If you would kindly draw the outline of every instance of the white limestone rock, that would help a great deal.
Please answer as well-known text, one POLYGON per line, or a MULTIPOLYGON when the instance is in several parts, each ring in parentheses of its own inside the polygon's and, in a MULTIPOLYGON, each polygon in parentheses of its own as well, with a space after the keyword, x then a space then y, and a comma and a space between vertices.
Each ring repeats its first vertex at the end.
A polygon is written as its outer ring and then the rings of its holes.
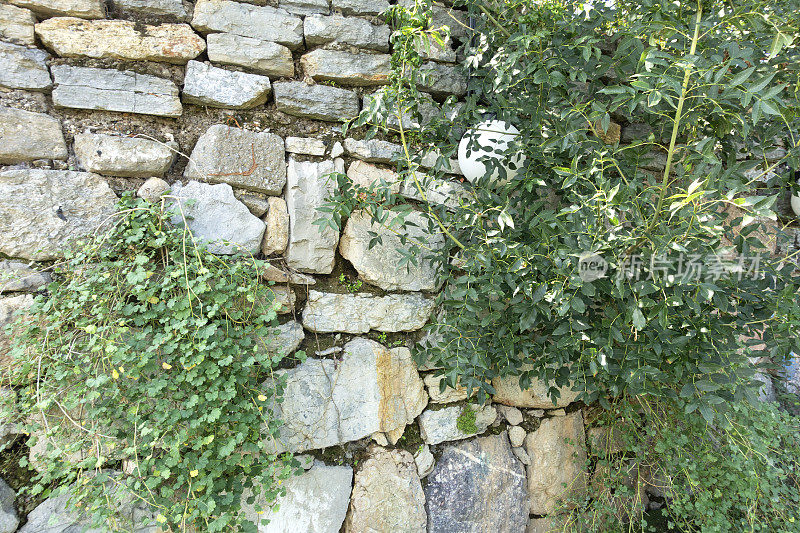
POLYGON ((333 122, 344 122, 357 116, 359 112, 359 99, 355 92, 341 88, 318 84, 309 85, 301 81, 276 82, 273 86, 277 110, 295 116, 333 122))
POLYGON ((289 355, 295 351, 305 338, 303 327, 297 321, 290 321, 275 328, 274 334, 264 338, 265 346, 269 353, 284 355, 289 355))
POLYGON ((391 70, 390 64, 391 56, 387 54, 349 53, 351 52, 323 49, 317 49, 302 55, 301 62, 304 73, 317 81, 331 81, 348 85, 359 86, 367 86, 384 85, 388 83, 391 70))
POLYGON ((288 243, 289 233, 289 226, 290 220, 286 203, 282 198, 276 197, 269 197, 269 208, 267 213, 263 220, 266 225, 266 229, 263 242, 261 248, 262 253, 266 256, 283 253, 288 243))
POLYGON ((321 213, 317 209, 326 203, 336 188, 336 180, 329 175, 336 170, 332 161, 314 162, 300 162, 291 157, 288 162, 287 183, 285 198, 289 215, 289 239, 285 254, 288 267, 307 273, 328 274, 332 272, 335 261, 335 252, 340 233, 328 226, 324 227, 314 224, 316 220, 332 216, 327 213, 321 213))
POLYGON ((33 46, 35 42, 34 25, 36 20, 33 14, 30 10, 6 4, 0 4, 0 40, 20 45, 33 46))
POLYGON ((441 383, 445 377, 441 375, 437 376, 432 374, 427 374, 423 380, 426 386, 432 403, 450 403, 465 400, 468 396, 466 388, 460 385, 455 388, 445 386, 444 391, 441 391, 441 383))
POLYGON ((5 107, 0 107, 0 164, 12 164, 40 159, 66 160, 68 155, 66 145, 59 120, 46 114, 5 107))
POLYGON ((270 523, 259 525, 259 533, 285 533, 292 532, 315 533, 339 533, 347 512, 350 497, 353 472, 349 466, 328 466, 319 461, 315 461, 313 467, 298 476, 290 477, 284 484, 286 495, 278 498, 278 509, 266 516, 270 523))
POLYGON ((431 473, 435 465, 435 459, 430 450, 430 446, 424 443, 414 455, 414 459, 417 467, 417 471, 420 478, 424 478, 431 473))
POLYGON ((191 180, 200 179, 215 183, 227 183, 233 186, 271 195, 280 195, 286 182, 286 166, 284 156, 284 143, 282 138, 276 134, 268 132, 258 132, 227 126, 220 123, 212 126, 197 140, 183 176, 191 180))
POLYGON ((242 36, 231 33, 214 33, 207 36, 209 59, 216 63, 241 66, 272 77, 292 77, 294 73, 294 63, 292 57, 291 50, 284 45, 261 39, 242 36))
POLYGON ((345 521, 344 530, 348 533, 372 533, 378 531, 397 533, 426 533, 427 515, 425 509, 425 497, 413 457, 407 451, 398 449, 389 449, 373 446, 355 476, 348 514, 345 521))
POLYGON ((532 378, 530 386, 526 389, 521 389, 518 376, 510 375, 496 378, 491 382, 496 391, 492 398, 494 402, 516 407, 550 409, 557 407, 566 407, 576 399, 579 393, 567 387, 559 388, 560 396, 557 405, 554 405, 548 394, 548 388, 539 380, 532 378))
POLYGON ((58 16, 62 16, 77 17, 87 19, 99 19, 105 17, 105 8, 103 0, 8 0, 9 3, 20 7, 29 9, 38 15, 43 18, 58 16))
POLYGON ((260 6, 227 0, 198 0, 195 5, 191 23, 194 28, 204 33, 224 32, 278 43, 293 49, 297 49, 303 47, 303 22, 301 18, 284 10, 268 6, 260 6))
POLYGON ((433 254, 444 248, 446 242, 441 234, 428 230, 428 217, 418 212, 412 212, 405 217, 406 222, 414 224, 403 227, 399 214, 391 213, 384 224, 377 224, 363 210, 352 214, 348 220, 341 238, 339 249, 342 256, 351 262, 363 280, 384 290, 417 291, 434 291, 441 287, 442 280, 431 256, 422 254, 433 254), (413 243, 422 243, 425 247, 417 257, 417 265, 408 263, 401 266, 403 255, 397 250, 409 247, 413 243), (370 248, 370 231, 382 236, 382 242, 370 248), (408 236, 408 243, 402 244, 399 234, 408 236))
POLYGON ((327 293, 311 290, 301 317, 305 328, 320 333, 342 332, 356 334, 365 333, 371 330, 390 332, 405 331, 413 331, 421 329, 430 317, 435 304, 433 300, 418 293, 406 294, 391 294, 384 296, 376 296, 364 293, 354 294, 345 294, 327 293))
POLYGON ((403 150, 401 145, 378 139, 360 140, 348 137, 344 141, 344 147, 347 153, 353 157, 369 162, 380 163, 392 163, 396 157, 402 156, 403 150))
POLYGON ((443 442, 466 439, 482 433, 494 422, 497 416, 497 410, 489 404, 483 406, 465 405, 455 405, 436 410, 430 409, 424 411, 419 418, 419 424, 422 438, 424 442, 430 445, 438 444, 443 442), (477 433, 466 433, 458 428, 458 421, 467 407, 475 412, 475 425, 477 429, 477 433))
MULTIPOLYGON (((238 253, 258 253, 265 229, 264 223, 250 213, 246 206, 234 197, 231 186, 227 184, 212 185, 191 181, 184 185, 178 182, 173 185, 172 193, 177 199, 178 209, 182 212, 187 226, 198 240, 206 243, 210 252, 215 254, 228 255, 238 253), (190 199, 195 201, 189 206, 190 199)), ((180 224, 185 221, 179 214, 172 217, 173 223, 180 224)))
POLYGON ((286 372, 286 387, 282 403, 272 406, 283 421, 276 438, 267 437, 267 446, 272 451, 280 452, 286 450, 297 452, 323 448, 361 439, 376 433, 384 433, 390 443, 395 444, 405 429, 427 405, 427 397, 409 350, 405 348, 388 349, 375 341, 363 338, 356 338, 346 344, 338 364, 332 360, 310 358, 300 365, 286 372))
POLYGON ((294 137, 290 136, 285 139, 286 152, 314 156, 321 156, 325 155, 327 147, 325 142, 323 140, 315 138, 310 138, 294 137))
POLYGON ((171 18, 183 21, 187 18, 187 12, 181 0, 113 0, 114 7, 121 11, 167 18, 171 18))
POLYGON ((424 77, 418 78, 417 86, 420 90, 441 96, 451 95, 462 96, 466 93, 467 87, 467 78, 458 67, 431 61, 423 64, 420 68, 420 72, 424 77))
POLYGON ((22 261, 10 260, 0 260, 0 294, 7 292, 34 292, 50 283, 52 279, 50 273, 45 271, 40 271, 30 266, 30 264, 22 261))
POLYGON ((0 252, 9 256, 39 261, 59 259, 72 240, 88 237, 100 227, 115 210, 117 198, 106 182, 99 175, 83 172, 33 169, 0 171, 0 233, 3 237, 0 241, 0 252))
POLYGON ((155 202, 159 200, 163 194, 167 193, 170 189, 169 183, 162 179, 157 177, 153 177, 148 179, 141 185, 137 191, 137 196, 151 202, 155 202))
POLYGON ((162 143, 151 139, 101 134, 84 133, 74 135, 74 148, 76 156, 82 167, 88 171, 104 175, 124 177, 163 177, 174 161, 178 148, 178 144, 172 140, 162 143))
POLYGON ((45 91, 52 86, 50 75, 46 62, 49 58, 49 54, 41 50, 24 46, 0 41, 0 64, 4 65, 0 72, 0 86, 12 89, 20 89, 36 91, 45 91))
POLYGON ((308 15, 304 21, 304 32, 307 45, 312 46, 328 45, 332 43, 353 46, 360 48, 385 52, 389 52, 389 37, 391 32, 389 26, 384 24, 376 25, 358 17, 345 17, 337 15, 328 16, 316 15, 308 15))
POLYGON ((280 8, 294 14, 301 15, 321 14, 326 15, 330 13, 330 4, 329 0, 279 0, 278 4, 280 8))
POLYGON ((196 61, 190 61, 187 66, 183 89, 183 103, 235 109, 249 109, 265 103, 271 92, 271 86, 269 77, 217 68, 209 64, 196 61))
POLYGON ((55 86, 52 94, 53 104, 57 107, 124 112, 171 117, 178 117, 183 113, 177 86, 171 81, 163 78, 126 71, 64 65, 58 65, 51 68, 51 72, 55 86))
POLYGON ((332 5, 334 9, 346 15, 376 15, 385 11, 389 8, 389 4, 388 0, 333 0, 332 5))

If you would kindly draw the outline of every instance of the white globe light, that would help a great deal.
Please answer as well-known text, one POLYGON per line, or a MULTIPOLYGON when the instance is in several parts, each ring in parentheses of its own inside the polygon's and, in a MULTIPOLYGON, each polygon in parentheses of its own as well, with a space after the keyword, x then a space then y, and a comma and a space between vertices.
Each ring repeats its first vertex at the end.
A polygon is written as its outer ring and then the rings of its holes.
POLYGON ((504 180, 499 178, 499 169, 495 167, 488 179, 492 185, 503 185, 512 180, 518 173, 525 160, 525 155, 519 152, 510 157, 504 154, 510 144, 519 134, 519 130, 506 122, 499 120, 487 120, 477 125, 466 132, 460 142, 458 150, 458 159, 459 165, 465 177, 472 182, 487 175, 487 169, 484 161, 491 159, 496 160, 505 169, 506 175, 504 180), (514 168, 509 168, 512 163, 514 168))

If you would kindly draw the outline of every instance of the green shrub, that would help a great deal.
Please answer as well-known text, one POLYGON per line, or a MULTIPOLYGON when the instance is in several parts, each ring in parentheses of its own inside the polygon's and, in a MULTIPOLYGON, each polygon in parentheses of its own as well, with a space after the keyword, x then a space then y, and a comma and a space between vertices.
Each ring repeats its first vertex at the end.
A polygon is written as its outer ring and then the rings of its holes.
POLYGON ((269 287, 259 283, 260 262, 248 257, 221 258, 206 251, 182 225, 173 225, 161 206, 124 197, 110 230, 69 253, 47 295, 37 297, 24 333, 17 338, 15 380, 22 384, 17 409, 34 450, 34 461, 41 473, 32 483, 31 492, 48 494, 51 487, 72 493, 74 505, 90 514, 97 528, 114 529, 119 525, 107 500, 110 483, 150 509, 158 522, 179 531, 191 526, 203 531, 254 530, 254 523, 246 521, 242 503, 252 501, 250 519, 271 506, 293 468, 292 456, 271 454, 266 442, 275 435, 279 424, 270 406, 281 398, 284 383, 272 373, 284 357, 268 347, 274 328, 277 304, 269 287))

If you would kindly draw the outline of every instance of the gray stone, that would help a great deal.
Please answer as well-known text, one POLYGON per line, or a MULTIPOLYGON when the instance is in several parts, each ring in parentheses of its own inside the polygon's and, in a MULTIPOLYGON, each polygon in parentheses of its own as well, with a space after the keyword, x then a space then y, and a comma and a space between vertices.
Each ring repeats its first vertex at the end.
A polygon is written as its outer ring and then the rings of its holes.
POLYGON ((289 227, 290 221, 286 202, 281 198, 271 197, 269 200, 269 208, 266 217, 263 219, 266 225, 266 229, 263 242, 261 248, 262 253, 266 256, 283 253, 287 247, 289 235, 289 227))
POLYGON ((16 512, 15 503, 16 493, 4 480, 0 479, 0 533, 12 533, 16 531, 19 524, 19 519, 16 512))
MULTIPOLYGON (((18 316, 27 312, 34 302, 33 296, 28 294, 21 294, 12 296, 0 297, 0 370, 10 378, 14 377, 12 362, 10 357, 11 343, 12 338, 15 332, 13 330, 10 335, 6 333, 6 328, 17 320, 18 316)), ((15 433, 17 430, 14 424, 7 424, 9 412, 5 412, 0 429, 0 438, 5 439, 9 433, 15 433)), ((7 389, 2 389, 0 391, 4 397, 8 394, 7 389)))
POLYGON ((64 494, 46 499, 28 514, 26 524, 20 529, 18 533, 76 533, 86 531, 86 533, 99 533, 116 529, 138 533, 157 533, 162 530, 154 524, 154 517, 143 501, 139 498, 118 488, 109 488, 110 504, 115 510, 116 520, 114 524, 108 524, 108 528, 94 529, 87 528, 91 522, 90 518, 82 515, 78 512, 73 502, 69 502, 69 494, 64 494))
POLYGON ((285 141, 286 152, 306 155, 319 156, 324 156, 327 149, 326 143, 323 140, 315 138, 287 137, 285 141))
POLYGON ((453 94, 451 95, 462 96, 466 93, 467 87, 467 77, 457 67, 433 62, 424 63, 420 68, 420 76, 417 85, 420 90, 443 96, 453 94))
POLYGON ((260 39, 242 36, 231 33, 215 33, 207 36, 209 59, 214 62, 245 67, 266 75, 276 77, 292 77, 294 73, 294 64, 290 49, 281 44, 260 39))
POLYGON ((388 0, 332 0, 333 9, 340 11, 346 15, 376 15, 385 11, 389 8, 389 4, 388 0))
POLYGON ((391 70, 390 64, 391 56, 387 54, 352 53, 343 51, 320 49, 302 55, 301 62, 305 74, 312 77, 316 81, 331 81, 348 85, 359 86, 367 86, 384 85, 388 83, 391 70))
POLYGON ((430 446, 426 444, 423 444, 414 455, 414 459, 417 467, 417 471, 420 478, 426 477, 433 469, 435 465, 435 459, 430 450, 430 446))
POLYGON ((347 171, 347 175, 354 185, 378 191, 388 190, 396 194, 400 188, 399 175, 392 170, 375 166, 360 160, 353 161, 347 171))
POLYGON ((646 141, 651 133, 653 133, 653 129, 650 125, 643 123, 632 123, 622 128, 621 135, 621 141, 624 143, 630 143, 636 141, 646 141))
POLYGON ((426 35, 417 36, 414 40, 414 45, 415 49, 423 60, 429 60, 441 62, 455 63, 457 59, 455 50, 452 45, 451 36, 439 35, 443 42, 443 46, 433 39, 426 35))
POLYGON ((335 158, 339 158, 340 156, 344 154, 344 148, 340 141, 336 141, 331 149, 331 157, 335 158))
POLYGON ((436 410, 430 409, 424 411, 419 418, 421 436, 425 443, 432 445, 450 441, 467 439, 483 432, 494 422, 497 416, 497 410, 492 406, 488 404, 484 406, 464 405, 455 405, 436 410), (475 412, 475 425, 477 429, 477 433, 466 433, 458 428, 458 421, 467 407, 475 412))
POLYGON ((361 439, 376 433, 384 433, 392 445, 399 439, 405 429, 425 407, 428 399, 409 350, 405 348, 388 349, 375 341, 363 338, 356 338, 345 345, 340 361, 310 358, 298 366, 285 372, 286 384, 283 401, 272 407, 283 421, 276 438, 269 437, 266 444, 271 451, 283 451, 300 452, 332 446, 361 439))
POLYGON ((401 145, 377 139, 371 139, 367 141, 350 138, 344 139, 344 147, 347 153, 351 156, 368 162, 381 163, 391 163, 398 157, 403 156, 403 149, 401 145))
POLYGON ((238 189, 234 189, 234 196, 240 201, 245 204, 253 215, 260 218, 266 214, 269 208, 268 197, 259 193, 255 193, 251 191, 245 191, 238 189))
POLYGON ((0 86, 13 89, 24 89, 36 91, 43 91, 51 87, 52 83, 46 62, 49 57, 47 53, 41 50, 0 41, 0 64, 5 65, 0 71, 0 86))
POLYGON ((305 337, 304 331, 302 325, 295 321, 291 321, 276 327, 275 336, 269 336, 263 339, 265 343, 267 351, 270 353, 282 355, 289 355, 297 349, 305 337))
MULTIPOLYGON (((209 252, 217 254, 256 253, 259 249, 265 228, 264 223, 250 213, 246 206, 234 198, 231 186, 227 184, 212 185, 191 181, 184 186, 179 181, 173 185, 172 194, 177 197, 186 224, 197 240, 207 242, 209 252), (191 206, 187 201, 191 199, 195 201, 191 206)), ((173 216, 173 223, 183 223, 180 213, 173 216)))
MULTIPOLYGON (((450 28, 450 35, 454 38, 464 41, 472 32, 469 28, 468 12, 451 8, 440 3, 432 3, 431 8, 432 19, 431 28, 438 29, 446 26, 450 28)), ((413 7, 415 4, 415 0, 401 0, 397 3, 405 7, 413 7)))
MULTIPOLYGON (((494 402, 516 407, 529 408, 556 408, 548 394, 548 388, 539 380, 532 378, 530 386, 526 390, 521 389, 518 376, 514 375, 495 378, 492 382, 492 386, 496 389, 493 398, 494 402)), ((567 387, 559 387, 560 397, 556 406, 565 407, 577 399, 578 393, 567 387)))
POLYGON ((523 421, 523 415, 521 411, 515 407, 511 407, 503 405, 498 405, 497 408, 501 415, 507 420, 509 424, 516 426, 516 425, 520 425, 523 421))
POLYGON ((31 10, 42 17, 65 16, 76 17, 90 19, 105 18, 105 8, 103 0, 8 0, 8 2, 22 8, 26 8, 31 10))
POLYGON ((0 107, 0 164, 12 164, 40 159, 48 159, 65 160, 68 154, 66 145, 59 120, 42 113, 37 113, 5 107, 0 107))
POLYGON ((294 311, 296 302, 296 296, 293 290, 289 287, 285 285, 276 285, 267 289, 271 294, 273 299, 271 303, 276 304, 276 310, 278 314, 286 314, 294 311))
POLYGON ((158 201, 163 194, 169 191, 170 188, 168 183, 164 179, 153 177, 148 179, 141 185, 137 191, 137 196, 151 202, 158 201))
POLYGON ((528 491, 531 505, 530 510, 532 514, 545 515, 558 508, 562 499, 568 494, 580 494, 586 489, 586 448, 582 413, 578 411, 566 416, 543 419, 538 429, 527 434, 525 441, 525 449, 531 460, 531 465, 527 466, 528 478, 528 491))
POLYGON ((413 457, 408 451, 397 449, 391 450, 373 446, 355 476, 348 514, 343 528, 346 533, 371 533, 378 532, 407 533, 426 533, 427 518, 425 507, 425 497, 413 457))
POLYGON ((177 117, 181 115, 182 109, 177 86, 169 80, 149 75, 139 74, 134 72, 64 65, 58 65, 51 68, 55 86, 52 95, 54 105, 58 107, 100 110, 177 117))
POLYGON ((513 455, 505 432, 445 447, 432 474, 428 476, 425 490, 428 512, 428 533, 468 532, 473 533, 521 533, 528 523, 528 507, 525 488, 525 473, 523 465, 513 455))
POLYGON ((33 14, 30 10, 6 4, 0 4, 0 40, 16 44, 32 46, 35 44, 34 27, 36 20, 33 14))
POLYGON ((431 257, 424 255, 438 253, 445 245, 444 237, 439 233, 428 230, 429 218, 418 212, 409 213, 405 218, 408 225, 404 227, 397 213, 390 213, 383 225, 375 222, 363 211, 353 212, 348 220, 341 238, 339 247, 341 255, 350 261, 358 272, 361 279, 384 290, 419 291, 436 291, 441 285, 442 281, 437 268, 433 265, 431 257), (420 243, 424 246, 417 255, 417 265, 407 264, 400 266, 403 256, 398 249, 406 248, 416 243, 420 243), (370 248, 370 232, 379 234, 383 241, 370 248), (408 237, 407 245, 401 242, 403 236, 408 237))
POLYGON ((208 64, 195 61, 190 61, 187 66, 183 89, 183 103, 235 109, 249 109, 265 103, 271 91, 271 86, 269 77, 221 69, 208 64))
POLYGON ((311 15, 304 19, 304 32, 307 45, 313 46, 326 45, 332 43, 351 46, 384 52, 388 52, 390 48, 389 44, 390 28, 386 24, 375 25, 363 19, 355 17, 311 15))
POLYGON ((303 22, 301 18, 281 9, 268 6, 259 6, 227 0, 198 0, 195 6, 191 23, 194 28, 204 33, 223 32, 279 43, 293 49, 297 49, 303 47, 303 22))
POLYGON ((31 267, 27 262, 12 260, 0 260, 0 294, 7 292, 34 292, 50 283, 52 279, 50 273, 45 271, 40 271, 31 267))
POLYGON ((278 498, 279 509, 265 516, 270 522, 266 525, 259 525, 259 533, 285 533, 292 532, 315 533, 339 533, 341 527, 346 515, 350 497, 353 472, 349 466, 327 466, 316 460, 313 467, 300 475, 289 478, 285 483, 286 495, 278 498))
MULTIPOLYGON (((404 107, 402 114, 402 125, 405 130, 416 130, 430 123, 433 118, 439 115, 439 105, 434 102, 433 97, 426 93, 421 93, 418 107, 419 117, 412 115, 409 107, 404 107)), ((463 102, 459 102, 445 109, 444 117, 455 122, 463 106, 463 102)), ((400 122, 398 118, 396 109, 390 109, 390 113, 386 119, 386 125, 390 128, 400 128, 400 122)), ((377 92, 370 94, 364 94, 363 103, 364 108, 369 108, 377 92)))
POLYGON ((302 317, 304 327, 312 331, 323 333, 339 332, 358 334, 373 330, 390 332, 419 330, 425 325, 434 308, 434 301, 418 293, 406 294, 394 294, 379 296, 364 293, 354 294, 344 294, 326 293, 311 290, 302 317))
POLYGON ((183 64, 201 54, 206 48, 205 40, 196 34, 189 25, 166 23, 158 25, 148 25, 137 22, 122 20, 85 20, 71 17, 65 18, 58 17, 45 20, 35 26, 36 34, 45 46, 61 57, 72 57, 107 58, 125 60, 138 60, 161 61, 177 64, 183 64))
POLYGON ((151 15, 175 18, 179 20, 185 20, 188 16, 181 0, 112 0, 113 5, 117 8, 123 11, 151 15))
POLYGON ((258 132, 217 124, 210 127, 198 140, 193 150, 184 174, 187 179, 202 179, 209 182, 224 183, 237 187, 273 195, 280 195, 286 182, 286 166, 284 156, 284 143, 282 138, 276 134, 268 132, 258 132))
POLYGON ((523 447, 512 447, 512 451, 516 457, 520 460, 521 463, 527 466, 531 464, 531 460, 529 456, 523 447))
POLYGON ((40 261, 60 258, 71 241, 90 236, 114 212, 117 198, 108 185, 100 176, 91 173, 68 171, 28 169, 0 171, 0 234, 4 235, 0 242, 0 252, 8 256, 40 261))
POLYGON ((279 7, 293 14, 302 15, 321 14, 326 15, 330 13, 330 9, 329 0, 279 0, 279 7))
POLYGON ((276 266, 269 263, 266 263, 260 274, 263 279, 267 281, 273 281, 277 283, 287 283, 299 285, 315 285, 316 281, 313 277, 297 272, 293 272, 276 266))
POLYGON ((330 213, 322 213, 318 211, 328 200, 335 190, 336 182, 329 174, 335 171, 332 161, 314 162, 299 162, 290 156, 288 165, 286 193, 285 197, 289 215, 289 240, 285 255, 287 264, 290 268, 309 273, 328 274, 332 272, 335 261, 335 252, 340 233, 328 226, 323 227, 313 223, 317 220, 331 217, 330 213))
POLYGON ((359 100, 355 92, 340 88, 321 85, 309 85, 301 81, 278 82, 273 85, 277 110, 295 116, 334 122, 343 122, 356 117, 359 112, 359 100))
POLYGON ((128 177, 163 177, 172 165, 178 149, 178 144, 172 140, 164 143, 149 139, 133 137, 125 137, 102 134, 85 134, 75 134, 74 145, 75 154, 83 168, 88 171, 111 176, 128 177))

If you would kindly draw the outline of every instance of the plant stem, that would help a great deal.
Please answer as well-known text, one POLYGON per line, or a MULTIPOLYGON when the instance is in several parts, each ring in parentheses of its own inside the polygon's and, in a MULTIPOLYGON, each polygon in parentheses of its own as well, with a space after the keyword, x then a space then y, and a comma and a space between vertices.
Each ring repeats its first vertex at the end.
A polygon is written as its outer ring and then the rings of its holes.
MULTIPOLYGON (((684 69, 684 77, 681 91, 675 115, 667 159, 661 186, 661 190, 655 212, 652 220, 644 232, 649 233, 655 226, 659 219, 668 188, 670 173, 675 152, 676 141, 682 116, 683 107, 685 102, 686 94, 691 73, 691 65, 687 65, 684 69)), ((699 38, 699 32, 702 13, 702 5, 699 1, 695 21, 694 33, 689 53, 690 57, 695 54, 699 38)))

